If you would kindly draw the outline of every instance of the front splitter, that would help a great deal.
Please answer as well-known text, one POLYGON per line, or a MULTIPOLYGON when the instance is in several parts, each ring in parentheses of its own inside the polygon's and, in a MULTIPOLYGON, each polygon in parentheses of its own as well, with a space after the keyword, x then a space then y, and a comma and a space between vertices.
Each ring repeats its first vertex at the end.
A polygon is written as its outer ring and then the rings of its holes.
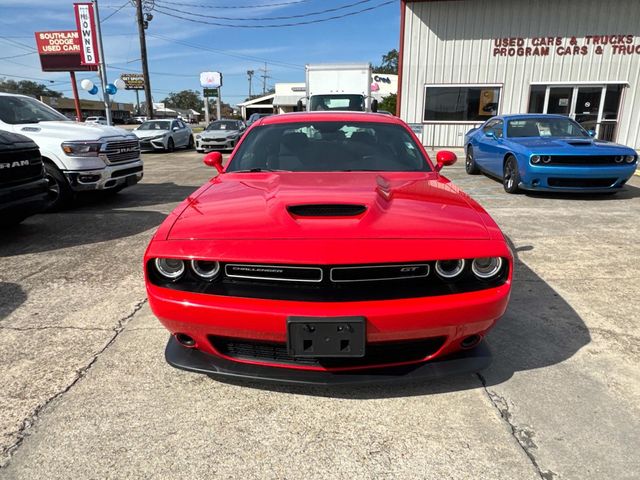
POLYGON ((165 351, 165 358, 169 364, 179 369, 216 376, 285 384, 340 385, 374 384, 392 382, 408 382, 429 380, 483 370, 490 365, 492 358, 489 347, 484 341, 474 348, 436 360, 404 366, 337 372, 317 371, 255 365, 232 361, 196 350, 184 347, 171 336, 165 351))

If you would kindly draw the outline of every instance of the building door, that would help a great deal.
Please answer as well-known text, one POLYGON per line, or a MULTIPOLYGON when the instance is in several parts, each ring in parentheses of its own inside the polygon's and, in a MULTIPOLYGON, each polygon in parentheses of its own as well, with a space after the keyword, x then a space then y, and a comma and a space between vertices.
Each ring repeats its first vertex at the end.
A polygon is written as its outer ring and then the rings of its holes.
POLYGON ((530 90, 529 113, 559 114, 568 116, 574 119, 586 129, 595 131, 597 138, 605 140, 614 140, 619 112, 621 95, 624 88, 624 84, 611 84, 607 85, 532 85, 530 90))

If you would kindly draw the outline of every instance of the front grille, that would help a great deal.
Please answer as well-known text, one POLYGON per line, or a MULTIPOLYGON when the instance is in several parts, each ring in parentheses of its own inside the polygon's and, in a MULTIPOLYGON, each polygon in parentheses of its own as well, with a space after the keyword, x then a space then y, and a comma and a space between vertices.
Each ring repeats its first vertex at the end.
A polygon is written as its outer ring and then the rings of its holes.
POLYGON ((366 207, 362 205, 346 204, 308 204, 304 205, 292 205, 287 207, 288 212, 295 216, 314 217, 356 216, 366 212, 366 207))
POLYGON ((31 149, 17 150, 4 153, 0 155, 0 183, 4 186, 9 186, 20 183, 24 183, 38 178, 42 178, 43 174, 42 160, 39 151, 36 147, 31 149), (18 164, 26 161, 30 162, 26 165, 20 165, 18 164))
POLYGON ((550 157, 550 161, 544 165, 570 165, 578 166, 599 165, 620 165, 625 163, 623 162, 616 162, 616 158, 620 158, 620 156, 602 155, 554 155, 550 157))
POLYGON ((143 167, 141 166, 135 166, 137 167, 133 167, 116 171, 112 172, 111 178, 117 178, 137 173, 143 171, 143 167))
POLYGON ((550 187, 582 188, 604 188, 612 186, 616 182, 617 178, 550 178, 547 181, 550 187))
POLYGON ((351 368, 367 366, 378 366, 392 363, 411 362, 417 362, 437 352, 445 342, 445 337, 436 337, 417 340, 379 343, 370 343, 366 345, 365 357, 357 358, 353 357, 345 358, 315 358, 311 357, 299 358, 294 357, 288 353, 286 343, 264 342, 215 336, 209 336, 209 340, 213 348, 223 355, 237 359, 257 361, 266 363, 334 368, 351 368))
POLYGON ((101 153, 105 154, 109 163, 121 163, 129 161, 138 160, 140 157, 140 142, 136 139, 134 140, 108 141, 103 147, 101 153))
POLYGON ((479 280, 471 271, 471 262, 467 262, 464 270, 454 281, 441 279, 435 272, 433 262, 426 262, 406 264, 310 266, 273 266, 265 265, 221 264, 224 274, 211 283, 198 278, 188 269, 179 281, 172 282, 160 277, 150 261, 147 267, 150 281, 156 285, 175 290, 234 297, 315 302, 342 302, 415 298, 468 292, 497 287, 505 283, 509 272, 509 262, 504 261, 501 273, 489 280, 479 280), (253 271, 228 269, 235 266, 257 268, 253 271), (291 275, 300 275, 295 280, 291 275), (266 275, 279 275, 270 278, 266 275))

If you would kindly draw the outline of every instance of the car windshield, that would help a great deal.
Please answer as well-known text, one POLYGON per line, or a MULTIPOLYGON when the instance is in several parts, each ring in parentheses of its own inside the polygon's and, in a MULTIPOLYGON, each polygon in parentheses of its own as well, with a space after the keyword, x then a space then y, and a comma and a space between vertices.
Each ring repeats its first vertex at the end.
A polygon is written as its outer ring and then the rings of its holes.
POLYGON ((364 111, 364 97, 360 95, 337 94, 339 95, 315 95, 310 98, 310 110, 315 111, 364 111))
POLYGON ((170 121, 148 121, 150 122, 145 122, 141 124, 138 130, 170 130, 170 121))
POLYGON ((32 98, 7 96, 2 95, 0 98, 0 120, 8 124, 18 124, 37 123, 43 121, 69 121, 69 119, 52 108, 32 98))
POLYGON ((207 131, 216 130, 238 130, 238 123, 234 121, 217 121, 208 125, 206 129, 207 131))
POLYGON ((524 118, 509 120, 507 123, 507 136, 512 138, 515 137, 572 137, 589 138, 589 134, 578 124, 569 118, 551 117, 533 117, 531 118, 524 118))
POLYGON ((314 121, 259 126, 250 131, 234 156, 227 171, 246 171, 279 170, 302 172, 354 171, 431 171, 428 162, 407 130, 400 125, 372 122, 339 122, 314 121))

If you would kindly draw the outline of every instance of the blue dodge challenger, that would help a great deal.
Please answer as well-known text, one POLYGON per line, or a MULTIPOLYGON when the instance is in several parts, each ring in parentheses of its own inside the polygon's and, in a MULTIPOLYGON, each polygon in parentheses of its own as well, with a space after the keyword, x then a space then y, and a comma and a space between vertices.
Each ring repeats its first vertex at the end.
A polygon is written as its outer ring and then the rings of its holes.
POLYGON ((506 192, 515 194, 518 190, 613 192, 620 190, 637 168, 638 156, 634 150, 625 146, 592 138, 594 133, 585 131, 576 121, 561 115, 528 114, 524 115, 505 115, 493 117, 480 126, 467 132, 465 139, 466 158, 465 167, 468 174, 482 173, 501 179, 506 192))

